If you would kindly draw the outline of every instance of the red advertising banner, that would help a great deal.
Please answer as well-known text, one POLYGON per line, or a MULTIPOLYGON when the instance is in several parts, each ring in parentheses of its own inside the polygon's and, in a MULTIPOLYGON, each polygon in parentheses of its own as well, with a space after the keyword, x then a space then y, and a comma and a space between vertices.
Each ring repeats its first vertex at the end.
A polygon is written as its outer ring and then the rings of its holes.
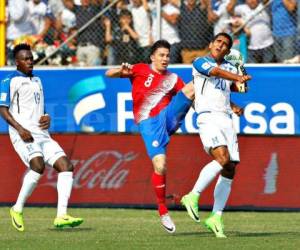
MULTIPOLYGON (((76 204, 146 205, 155 204, 155 199, 150 182, 152 171, 152 165, 146 154, 143 143, 139 135, 77 135, 58 135, 52 136, 63 148, 75 166, 73 190, 70 202, 76 204)), ((239 137, 241 162, 238 166, 237 173, 234 181, 228 207, 279 208, 300 208, 300 137, 260 137, 256 136, 246 137, 239 137)), ((167 151, 168 157, 167 192, 170 198, 170 204, 177 204, 181 196, 190 191, 199 174, 202 167, 212 159, 203 150, 199 137, 195 135, 174 135, 167 151)), ((0 135, 1 146, 0 163, 1 172, 0 189, 0 203, 10 203, 16 200, 26 168, 15 152, 7 135, 0 135)), ((57 173, 48 166, 36 189, 27 203, 36 203, 55 204, 57 199, 56 186, 57 173)), ((200 206, 207 206, 212 204, 214 183, 201 195, 200 206)))

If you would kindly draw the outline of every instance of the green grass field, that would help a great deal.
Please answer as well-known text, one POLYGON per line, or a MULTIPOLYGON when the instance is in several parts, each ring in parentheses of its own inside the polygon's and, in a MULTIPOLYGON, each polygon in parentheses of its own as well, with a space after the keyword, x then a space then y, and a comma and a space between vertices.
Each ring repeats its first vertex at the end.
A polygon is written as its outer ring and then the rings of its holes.
MULTIPOLYGON (((200 224, 193 222, 184 211, 170 211, 178 229, 175 234, 171 235, 164 231, 159 222, 158 217, 155 210, 113 209, 69 209, 70 214, 83 217, 85 221, 80 227, 61 230, 55 229, 52 225, 56 210, 52 208, 26 208, 24 213, 25 223, 25 232, 21 233, 16 231, 11 225, 8 207, 0 207, 0 249, 92 249, 157 249, 161 250, 168 249, 239 249, 300 249, 300 213, 234 212, 227 212, 224 216, 225 227, 228 239, 217 239, 200 224)), ((207 218, 208 212, 202 212, 200 217, 207 218)))

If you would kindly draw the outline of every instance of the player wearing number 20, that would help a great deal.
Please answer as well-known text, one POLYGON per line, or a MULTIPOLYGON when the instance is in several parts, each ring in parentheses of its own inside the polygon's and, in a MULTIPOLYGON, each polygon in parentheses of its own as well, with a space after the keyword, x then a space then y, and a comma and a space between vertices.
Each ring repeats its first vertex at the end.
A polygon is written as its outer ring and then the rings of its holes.
POLYGON ((181 201, 186 208, 190 217, 194 220, 198 222, 200 221, 198 214, 198 204, 199 196, 218 174, 219 178, 215 187, 213 212, 211 216, 205 221, 205 225, 219 237, 226 237, 223 231, 223 226, 221 216, 223 210, 230 193, 231 185, 235 170, 236 164, 240 161, 238 147, 237 136, 234 130, 232 118, 232 112, 230 98, 231 89, 238 90, 237 86, 252 78, 248 75, 238 75, 236 66, 223 59, 230 51, 232 44, 232 39, 227 33, 219 33, 214 38, 210 44, 210 55, 198 58, 193 63, 193 74, 195 93, 195 111, 198 113, 197 122, 202 143, 206 152, 212 156, 213 160, 205 166, 201 171, 198 179, 192 191, 183 197, 181 201))

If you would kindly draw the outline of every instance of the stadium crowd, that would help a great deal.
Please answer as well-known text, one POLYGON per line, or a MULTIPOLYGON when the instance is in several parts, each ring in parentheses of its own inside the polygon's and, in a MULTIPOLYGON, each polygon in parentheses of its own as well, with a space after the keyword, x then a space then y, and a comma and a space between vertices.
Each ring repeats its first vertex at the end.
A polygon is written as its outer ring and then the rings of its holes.
MULTIPOLYGON (((190 0, 161 0, 161 38, 167 40, 172 46, 170 63, 191 63, 196 57, 205 55, 208 51, 209 42, 215 34, 223 31, 232 33, 234 41, 234 47, 242 52, 246 62, 253 63, 268 63, 273 62, 300 63, 300 9, 297 5, 297 0, 190 0)), ((81 66, 114 65, 120 64, 124 61, 131 63, 148 60, 150 47, 159 37, 159 33, 156 16, 157 15, 155 2, 151 0, 119 0, 99 18, 63 46, 45 62, 50 65, 76 65, 81 66)), ((34 56, 37 61, 52 54, 66 39, 72 35, 114 0, 6 0, 7 26, 7 64, 12 66, 13 62, 11 52, 14 45, 21 42, 28 42, 33 48, 34 56)))

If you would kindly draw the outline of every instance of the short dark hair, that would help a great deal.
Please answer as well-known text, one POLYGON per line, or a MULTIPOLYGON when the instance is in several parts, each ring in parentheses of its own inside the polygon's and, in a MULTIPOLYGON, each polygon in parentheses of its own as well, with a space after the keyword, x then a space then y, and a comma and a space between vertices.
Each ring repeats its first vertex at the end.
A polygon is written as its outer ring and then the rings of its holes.
POLYGON ((124 16, 128 16, 132 17, 132 13, 128 10, 126 9, 124 9, 120 11, 119 17, 124 16))
POLYGON ((165 40, 159 40, 155 42, 151 47, 150 55, 153 55, 158 48, 165 48, 169 50, 171 49, 171 46, 169 42, 165 40))
POLYGON ((31 49, 30 45, 25 43, 21 43, 21 44, 16 45, 13 50, 13 57, 16 58, 16 54, 17 55, 19 51, 24 50, 32 51, 31 50, 31 49))
POLYGON ((220 32, 222 33, 217 33, 219 34, 215 35, 212 41, 214 42, 218 37, 222 36, 226 37, 229 41, 229 48, 230 50, 233 44, 233 41, 231 36, 227 33, 223 32, 220 32))

